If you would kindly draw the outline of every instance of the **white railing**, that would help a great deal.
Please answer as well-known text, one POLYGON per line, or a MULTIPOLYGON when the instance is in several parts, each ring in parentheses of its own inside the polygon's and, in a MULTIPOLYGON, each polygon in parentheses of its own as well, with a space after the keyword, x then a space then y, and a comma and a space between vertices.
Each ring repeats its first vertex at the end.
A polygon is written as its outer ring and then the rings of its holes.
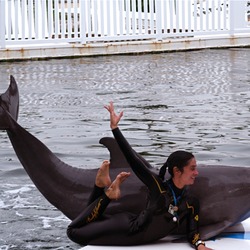
POLYGON ((84 44, 94 42, 140 40, 150 39, 161 40, 169 38, 184 37, 192 37, 204 35, 209 35, 214 36, 218 34, 226 34, 233 35, 239 33, 249 33, 250 11, 250 6, 249 1, 245 0, 0 0, 0 48, 5 48, 10 45, 54 43, 79 43, 84 44))

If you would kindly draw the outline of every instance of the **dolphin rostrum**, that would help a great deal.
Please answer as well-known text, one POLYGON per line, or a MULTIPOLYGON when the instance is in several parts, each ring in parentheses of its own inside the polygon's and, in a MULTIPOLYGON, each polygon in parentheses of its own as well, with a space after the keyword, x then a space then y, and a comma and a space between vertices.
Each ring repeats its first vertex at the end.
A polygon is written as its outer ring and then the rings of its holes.
MULTIPOLYGON (((6 92, 0 96, 0 129, 7 131, 8 135, 16 154, 27 173, 38 189, 46 199, 66 216, 70 219, 74 219, 85 207, 95 179, 96 170, 78 168, 70 166, 62 161, 54 154, 39 140, 17 123, 19 104, 19 97, 17 83, 12 75, 10 78, 10 84, 6 92)), ((249 217, 250 213, 250 167, 244 167, 220 166, 210 165, 203 165, 198 167, 199 172, 199 176, 194 184, 188 190, 199 199, 201 208, 200 215, 200 228, 201 238, 205 240, 215 236, 224 231, 231 226, 249 217)), ((146 195, 146 187, 132 174, 124 184, 123 197, 118 201, 110 204, 107 210, 107 214, 113 214, 118 211, 130 211, 135 213, 140 211, 144 208, 146 195)), ((111 171, 111 177, 116 175, 121 168, 125 171, 130 171, 130 167, 113 138, 105 137, 100 140, 100 143, 107 147, 110 153, 111 171)), ((153 167, 151 171, 156 171, 153 167)))

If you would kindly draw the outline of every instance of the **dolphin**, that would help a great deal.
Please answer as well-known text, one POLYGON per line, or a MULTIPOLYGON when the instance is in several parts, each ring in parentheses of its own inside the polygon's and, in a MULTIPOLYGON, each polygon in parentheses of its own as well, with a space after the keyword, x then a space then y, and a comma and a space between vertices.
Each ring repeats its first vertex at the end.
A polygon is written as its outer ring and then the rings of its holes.
MULTIPOLYGON (((13 76, 10 76, 10 84, 7 90, 0 97, 0 130, 6 130, 15 152, 20 162, 37 188, 48 201, 70 219, 76 218, 85 207, 94 184, 96 170, 73 167, 63 162, 39 140, 20 125, 17 123, 19 107, 19 96, 17 84, 13 76)), ((225 231, 230 227, 242 221, 250 216, 250 167, 239 167, 215 165, 198 165, 199 175, 195 182, 195 184, 189 187, 189 191, 200 200, 200 230, 201 238, 205 240, 213 237, 225 231)), ((111 215, 119 211, 129 211, 135 213, 140 212, 144 207, 146 203, 146 198, 147 188, 140 181, 133 173, 123 185, 122 198, 116 202, 112 202, 107 209, 106 213, 111 215)), ((110 137, 105 137, 100 139, 100 144, 108 149, 110 156, 110 173, 112 178, 121 171, 131 171, 130 167, 114 139, 110 137)), ((178 233, 186 232, 184 226, 178 233)), ((155 168, 151 167, 151 171, 157 171, 155 168)), ((112 237, 109 242, 112 243, 112 237)))

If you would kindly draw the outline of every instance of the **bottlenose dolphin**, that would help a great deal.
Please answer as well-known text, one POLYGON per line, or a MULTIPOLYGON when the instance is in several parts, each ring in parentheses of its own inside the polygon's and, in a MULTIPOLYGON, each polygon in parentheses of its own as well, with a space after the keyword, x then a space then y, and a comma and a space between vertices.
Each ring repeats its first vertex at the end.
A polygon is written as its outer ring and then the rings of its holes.
MULTIPOLYGON (((6 130, 16 154, 27 173, 38 189, 46 199, 66 216, 70 219, 74 219, 85 207, 90 193, 94 184, 96 170, 76 168, 69 165, 63 162, 54 154, 39 140, 17 123, 19 104, 19 97, 17 83, 12 75, 10 78, 10 84, 6 92, 0 96, 0 129, 6 130)), ((194 185, 189 188, 189 192, 193 193, 200 201, 201 208, 200 215, 200 228, 201 238, 205 240, 215 236, 224 231, 231 226, 249 217, 250 213, 250 167, 239 167, 212 165, 198 165, 199 175, 194 185)), ((117 201, 111 203, 106 212, 108 214, 113 214, 118 211, 130 211, 134 213, 139 212, 144 208, 146 201, 146 188, 137 178, 133 173, 124 184, 122 192, 122 198, 117 201)), ((129 165, 120 150, 114 138, 104 137, 99 142, 109 149, 110 155, 111 167, 110 171, 111 177, 115 176, 119 171, 131 171, 129 165)), ((153 167, 151 171, 157 171, 153 167)))

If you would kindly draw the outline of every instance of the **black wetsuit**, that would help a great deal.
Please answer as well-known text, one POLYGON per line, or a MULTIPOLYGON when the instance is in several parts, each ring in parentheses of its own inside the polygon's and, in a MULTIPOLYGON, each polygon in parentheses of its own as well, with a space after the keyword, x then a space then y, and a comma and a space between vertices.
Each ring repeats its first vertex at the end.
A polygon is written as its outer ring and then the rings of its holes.
POLYGON ((105 194, 103 189, 95 186, 89 200, 89 204, 85 210, 68 226, 67 233, 69 238, 73 241, 82 245, 92 244, 105 245, 135 245, 148 243, 162 238, 176 231, 181 224, 186 223, 187 229, 187 237, 189 242, 193 245, 200 240, 198 230, 198 222, 199 204, 197 200, 191 197, 183 190, 176 188, 171 180, 164 182, 156 175, 149 170, 147 164, 131 147, 118 128, 112 130, 114 136, 133 171, 137 176, 148 188, 149 194, 146 208, 139 214, 132 214, 125 211, 106 217, 102 215, 111 200, 105 194))

